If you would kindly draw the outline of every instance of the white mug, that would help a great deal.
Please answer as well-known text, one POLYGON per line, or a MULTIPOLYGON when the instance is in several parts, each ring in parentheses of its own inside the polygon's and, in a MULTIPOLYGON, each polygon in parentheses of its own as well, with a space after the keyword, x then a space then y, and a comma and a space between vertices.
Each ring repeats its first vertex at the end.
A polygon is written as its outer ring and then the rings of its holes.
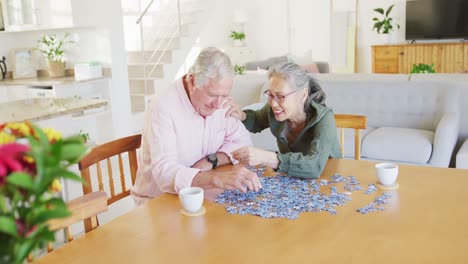
POLYGON ((202 188, 196 187, 189 187, 182 189, 179 193, 179 198, 184 209, 188 212, 192 213, 196 212, 200 210, 202 206, 204 197, 204 191, 202 188))
POLYGON ((377 177, 378 181, 383 185, 392 185, 396 180, 398 176, 398 166, 397 164, 389 163, 379 163, 375 165, 377 177))

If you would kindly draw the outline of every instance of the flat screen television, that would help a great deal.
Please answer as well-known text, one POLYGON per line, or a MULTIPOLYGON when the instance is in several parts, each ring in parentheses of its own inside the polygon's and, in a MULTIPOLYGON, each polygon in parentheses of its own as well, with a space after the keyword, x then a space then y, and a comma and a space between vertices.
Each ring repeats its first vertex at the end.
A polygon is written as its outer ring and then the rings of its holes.
POLYGON ((464 39, 468 39, 468 0, 407 0, 406 7, 406 39, 409 40, 432 39, 451 39, 455 38, 464 39))

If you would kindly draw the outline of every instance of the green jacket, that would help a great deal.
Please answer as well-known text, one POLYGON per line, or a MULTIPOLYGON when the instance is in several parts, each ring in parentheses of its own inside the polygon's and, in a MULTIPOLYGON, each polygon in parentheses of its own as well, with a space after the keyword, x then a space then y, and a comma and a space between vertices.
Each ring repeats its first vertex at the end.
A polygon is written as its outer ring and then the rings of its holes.
POLYGON ((285 134, 286 122, 280 122, 276 120, 270 106, 267 104, 261 109, 257 111, 249 110, 245 110, 247 117, 243 123, 250 132, 254 133, 258 133, 269 127, 273 135, 276 137, 278 146, 280 151, 277 155, 280 162, 278 170, 285 173, 289 176, 304 178, 319 178, 329 157, 336 158, 342 158, 333 111, 327 107, 313 102, 312 105, 315 110, 306 121, 307 123, 304 129, 292 144, 288 144, 285 134))

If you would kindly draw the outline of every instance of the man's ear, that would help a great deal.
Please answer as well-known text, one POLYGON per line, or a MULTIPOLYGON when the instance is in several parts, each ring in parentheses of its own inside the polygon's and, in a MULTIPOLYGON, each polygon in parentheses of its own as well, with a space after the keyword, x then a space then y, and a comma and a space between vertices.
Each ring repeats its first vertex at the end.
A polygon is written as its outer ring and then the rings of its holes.
POLYGON ((192 93, 195 88, 195 76, 193 74, 189 74, 188 77, 189 89, 192 93))

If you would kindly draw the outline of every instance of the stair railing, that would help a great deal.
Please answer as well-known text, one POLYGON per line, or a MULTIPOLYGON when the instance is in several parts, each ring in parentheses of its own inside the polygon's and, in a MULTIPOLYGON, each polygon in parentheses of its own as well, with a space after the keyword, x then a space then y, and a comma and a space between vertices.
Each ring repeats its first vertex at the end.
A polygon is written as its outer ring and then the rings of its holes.
POLYGON ((144 57, 143 74, 145 95, 147 95, 147 80, 151 78, 152 75, 162 60, 162 59, 171 46, 174 40, 177 36, 181 36, 181 27, 180 4, 180 0, 174 1, 169 1, 167 5, 160 4, 161 7, 156 14, 149 14, 148 11, 155 1, 151 0, 136 21, 140 28, 141 50, 144 57), (171 14, 172 9, 176 9, 177 20, 172 17, 168 17, 169 25, 164 29, 164 33, 160 30, 151 35, 156 37, 151 43, 148 50, 152 50, 152 53, 146 58, 145 38, 150 36, 144 32, 144 25, 143 27, 144 18, 151 15, 154 20, 157 16, 162 20, 164 12, 171 14), (152 68, 147 71, 147 65, 153 64, 152 68), (159 51, 160 53, 156 60, 155 58, 159 51), (176 5, 171 6, 171 2, 176 5), (162 35, 157 35, 162 32, 162 35))

